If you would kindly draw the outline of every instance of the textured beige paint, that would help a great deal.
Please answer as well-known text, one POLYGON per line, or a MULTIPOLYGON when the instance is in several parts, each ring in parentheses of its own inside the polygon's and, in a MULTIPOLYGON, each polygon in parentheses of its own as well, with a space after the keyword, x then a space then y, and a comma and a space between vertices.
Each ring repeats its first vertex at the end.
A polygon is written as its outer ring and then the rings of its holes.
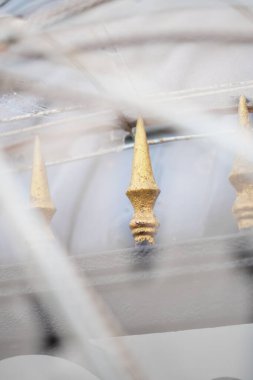
MULTIPOLYGON (((245 156, 243 149, 238 153, 236 158, 229 178, 231 183, 235 188, 237 193, 236 198, 233 207, 233 212, 237 220, 238 228, 241 229, 253 228, 253 164, 245 156)), ((246 97, 242 96, 241 95, 239 103, 239 115, 241 130, 242 135, 246 137, 248 141, 253 141, 253 135, 250 123, 246 97)))
POLYGON ((34 152, 33 165, 31 187, 31 194, 30 194, 32 206, 37 209, 41 210, 46 219, 49 221, 51 220, 56 210, 51 199, 48 182, 46 170, 42 155, 39 137, 35 138, 34 152))
POLYGON ((143 121, 140 117, 137 122, 135 139, 134 152, 131 183, 126 193, 132 204, 134 209, 134 216, 130 223, 130 227, 132 231, 136 243, 145 243, 154 244, 154 236, 159 225, 159 224, 153 212, 153 208, 160 191, 155 181, 153 174, 149 152, 149 149, 143 121))

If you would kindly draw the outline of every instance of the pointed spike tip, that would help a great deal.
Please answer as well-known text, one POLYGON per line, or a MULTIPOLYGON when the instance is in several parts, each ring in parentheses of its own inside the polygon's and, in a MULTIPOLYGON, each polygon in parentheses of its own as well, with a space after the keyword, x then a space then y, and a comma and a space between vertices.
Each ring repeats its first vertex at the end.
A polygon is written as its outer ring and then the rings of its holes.
POLYGON ((246 127, 250 127, 249 112, 247 104, 247 100, 245 96, 243 94, 241 97, 240 95, 238 111, 239 113, 240 125, 246 127))
POLYGON ((48 182, 45 164, 42 156, 40 140, 38 136, 35 137, 34 146, 33 166, 32 170, 31 191, 30 196, 31 202, 33 207, 41 210, 47 220, 51 220, 56 210, 51 199, 48 182))
POLYGON ((153 188, 157 189, 158 188, 155 181, 151 164, 151 161, 149 152, 149 148, 145 129, 143 119, 139 117, 136 124, 136 128, 134 148, 134 155, 132 169, 132 174, 131 181, 129 189, 149 188, 153 188))

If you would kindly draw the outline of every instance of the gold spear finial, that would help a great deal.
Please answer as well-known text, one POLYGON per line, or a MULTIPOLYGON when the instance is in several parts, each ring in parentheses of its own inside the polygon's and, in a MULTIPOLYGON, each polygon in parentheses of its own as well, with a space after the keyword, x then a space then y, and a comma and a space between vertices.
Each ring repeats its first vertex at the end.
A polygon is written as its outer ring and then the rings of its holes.
MULTIPOLYGON (((244 152, 245 150, 243 146, 238 152, 234 162, 232 170, 229 179, 231 183, 236 190, 236 199, 233 206, 233 212, 237 220, 238 227, 240 230, 243 229, 253 228, 253 163, 248 160, 244 152)), ((247 140, 253 144, 253 132, 250 124, 249 113, 247 102, 245 96, 241 96, 239 101, 239 105, 238 109, 241 133, 247 140)))
POLYGON ((126 194, 134 207, 134 216, 130 223, 130 227, 132 231, 135 240, 137 244, 144 244, 142 243, 154 244, 154 236, 158 228, 159 224, 153 212, 153 208, 160 191, 155 181, 153 174, 149 152, 149 149, 143 121, 140 117, 137 122, 136 129, 134 149, 134 156, 133 161, 131 182, 126 194))
POLYGON ((50 196, 47 175, 46 170, 41 151, 40 141, 38 135, 35 139, 34 150, 33 166, 32 171, 31 190, 30 197, 33 208, 38 209, 42 212, 48 222, 51 220, 56 210, 54 206, 50 196))
POLYGON ((245 96, 240 96, 238 109, 240 125, 243 127, 250 128, 250 124, 249 113, 247 104, 247 100, 245 96))

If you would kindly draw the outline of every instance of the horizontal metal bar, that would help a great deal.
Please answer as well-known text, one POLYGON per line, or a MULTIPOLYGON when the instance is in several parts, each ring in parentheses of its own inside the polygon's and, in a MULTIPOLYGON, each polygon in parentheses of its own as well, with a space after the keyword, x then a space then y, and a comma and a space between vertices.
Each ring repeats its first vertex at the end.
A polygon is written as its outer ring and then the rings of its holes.
MULTIPOLYGON (((112 148, 104 149, 99 150, 95 152, 86 154, 78 155, 59 160, 49 161, 45 162, 46 166, 53 166, 65 164, 101 156, 112 153, 116 153, 128 150, 133 148, 134 143, 126 143, 128 144, 123 144, 112 148)), ((180 136, 164 137, 152 139, 148 139, 148 144, 153 145, 163 144, 165 143, 182 141, 200 139, 209 138, 217 136, 227 135, 235 133, 235 130, 229 129, 229 130, 218 132, 198 134, 184 135, 180 136)), ((22 171, 31 170, 32 166, 30 166, 15 168, 14 171, 22 171)))

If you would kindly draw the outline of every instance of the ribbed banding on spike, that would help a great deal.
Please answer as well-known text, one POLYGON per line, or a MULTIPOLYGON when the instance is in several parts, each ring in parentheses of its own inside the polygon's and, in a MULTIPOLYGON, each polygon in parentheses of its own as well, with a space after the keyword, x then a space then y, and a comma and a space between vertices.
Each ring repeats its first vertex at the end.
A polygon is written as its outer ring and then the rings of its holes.
POLYGON ((155 181, 153 174, 146 135, 143 121, 140 117, 137 122, 136 129, 134 149, 134 153, 131 182, 130 185, 126 193, 134 208, 134 216, 130 223, 130 227, 132 231, 135 240, 137 244, 147 243, 150 244, 155 244, 154 236, 158 228, 159 224, 153 212, 153 208, 160 191, 155 181))
MULTIPOLYGON (((238 149, 238 151, 229 178, 229 179, 236 191, 236 199, 233 206, 233 212, 236 218, 239 229, 246 229, 253 228, 253 164, 245 155, 245 148, 238 149)), ((240 130, 241 136, 244 136, 246 140, 253 145, 253 132, 250 123, 249 113, 245 96, 241 96, 239 101, 238 114, 239 112, 240 130)))

